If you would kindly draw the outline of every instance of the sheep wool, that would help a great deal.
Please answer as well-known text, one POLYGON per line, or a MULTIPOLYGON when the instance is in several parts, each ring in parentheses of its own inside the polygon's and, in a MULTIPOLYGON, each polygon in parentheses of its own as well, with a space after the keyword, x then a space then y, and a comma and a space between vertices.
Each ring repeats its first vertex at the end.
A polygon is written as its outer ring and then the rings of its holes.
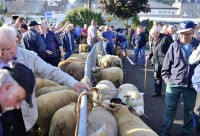
POLYGON ((75 90, 71 87, 67 86, 47 86, 49 87, 44 87, 39 89, 36 93, 36 97, 38 97, 44 94, 47 94, 48 93, 57 91, 66 89, 69 90, 75 90))
POLYGON ((36 84, 35 91, 39 90, 40 88, 48 86, 59 86, 61 85, 53 81, 43 78, 36 78, 36 84))
POLYGON ((126 83, 128 84, 124 84, 119 87, 118 92, 119 94, 121 91, 128 90, 133 90, 138 92, 140 91, 136 88, 137 87, 132 84, 126 83))
POLYGON ((69 64, 66 69, 65 72, 67 73, 76 79, 76 80, 81 81, 81 80, 84 76, 84 65, 80 63, 74 63, 76 62, 69 64))
POLYGON ((51 119, 51 124, 49 134, 49 136, 74 136, 75 132, 75 131, 77 116, 75 112, 76 103, 74 102, 69 103, 66 107, 61 108, 58 110, 56 112, 53 116, 52 121, 51 119))
MULTIPOLYGON (((102 132, 104 132, 104 136, 118 136, 118 127, 117 122, 115 118, 111 112, 100 106, 99 106, 95 108, 90 112, 88 119, 90 123, 95 129, 97 131, 103 127, 104 125, 106 126, 104 131, 102 132)), ((87 136, 94 136, 93 133, 95 133, 91 126, 87 123, 87 136)), ((98 136, 100 136, 99 134, 98 136)))
POLYGON ((117 121, 119 130, 119 136, 159 136, 150 128, 138 117, 132 114, 129 110, 127 106, 122 105, 120 106, 115 106, 119 108, 117 110, 113 112, 113 114, 117 121))
POLYGON ((65 106, 71 102, 76 102, 79 94, 77 92, 70 90, 60 90, 60 91, 48 93, 40 96, 36 98, 37 105, 38 109, 38 118, 37 122, 36 122, 41 129, 42 136, 46 136, 48 134, 50 126, 51 120, 55 112, 59 109, 65 106))
POLYGON ((84 53, 82 52, 87 53, 88 51, 88 45, 86 44, 80 44, 79 47, 79 53, 84 53))

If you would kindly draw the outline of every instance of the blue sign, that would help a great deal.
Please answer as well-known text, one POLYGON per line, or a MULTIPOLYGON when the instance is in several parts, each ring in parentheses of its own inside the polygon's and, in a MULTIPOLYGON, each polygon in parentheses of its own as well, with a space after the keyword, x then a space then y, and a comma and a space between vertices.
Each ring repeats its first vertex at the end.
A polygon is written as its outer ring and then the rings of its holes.
POLYGON ((45 15, 46 19, 52 19, 53 14, 51 13, 53 12, 46 12, 45 15))

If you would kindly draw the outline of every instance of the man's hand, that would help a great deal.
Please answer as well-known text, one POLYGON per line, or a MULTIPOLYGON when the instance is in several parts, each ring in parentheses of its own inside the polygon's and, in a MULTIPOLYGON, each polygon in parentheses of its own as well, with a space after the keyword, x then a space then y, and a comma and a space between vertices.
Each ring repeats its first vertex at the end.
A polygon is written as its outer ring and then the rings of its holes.
POLYGON ((150 61, 148 60, 150 60, 150 56, 148 54, 146 57, 146 60, 150 61))
POLYGON ((74 88, 77 92, 81 93, 83 88, 86 88, 89 92, 90 88, 88 84, 78 82, 78 84, 77 82, 74 86, 74 88))
POLYGON ((49 55, 53 54, 52 53, 52 51, 48 50, 46 50, 46 53, 49 55))
POLYGON ((111 43, 109 41, 109 40, 106 39, 107 44, 111 43))

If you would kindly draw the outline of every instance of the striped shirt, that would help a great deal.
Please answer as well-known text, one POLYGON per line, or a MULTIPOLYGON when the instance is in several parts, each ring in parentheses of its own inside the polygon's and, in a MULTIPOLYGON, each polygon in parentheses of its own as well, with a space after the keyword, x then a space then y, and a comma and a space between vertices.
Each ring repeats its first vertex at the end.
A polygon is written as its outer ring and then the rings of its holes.
POLYGON ((54 32, 52 31, 47 30, 47 34, 43 35, 45 34, 41 34, 41 36, 46 46, 46 50, 50 50, 52 53, 53 54, 49 55, 47 53, 45 58, 50 58, 58 56, 56 54, 56 46, 61 47, 59 46, 63 46, 62 45, 57 38, 54 32))

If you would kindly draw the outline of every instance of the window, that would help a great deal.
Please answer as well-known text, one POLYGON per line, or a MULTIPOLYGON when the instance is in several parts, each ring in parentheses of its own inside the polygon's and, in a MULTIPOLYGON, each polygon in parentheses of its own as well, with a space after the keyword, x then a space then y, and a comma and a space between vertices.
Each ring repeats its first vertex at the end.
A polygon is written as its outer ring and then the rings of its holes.
POLYGON ((162 11, 158 11, 159 14, 162 14, 162 11))
POLYGON ((184 11, 184 15, 187 15, 187 11, 184 11))
POLYGON ((192 3, 191 5, 191 9, 195 8, 194 7, 192 3))
POLYGON ((199 16, 199 12, 197 12, 197 16, 199 16))
POLYGON ((171 11, 168 11, 169 14, 171 14, 171 11))
POLYGON ((193 16, 193 11, 191 11, 191 16, 193 16))
POLYGON ((187 5, 185 5, 185 10, 187 7, 187 5))
POLYGON ((174 15, 174 12, 172 12, 172 15, 174 15))

